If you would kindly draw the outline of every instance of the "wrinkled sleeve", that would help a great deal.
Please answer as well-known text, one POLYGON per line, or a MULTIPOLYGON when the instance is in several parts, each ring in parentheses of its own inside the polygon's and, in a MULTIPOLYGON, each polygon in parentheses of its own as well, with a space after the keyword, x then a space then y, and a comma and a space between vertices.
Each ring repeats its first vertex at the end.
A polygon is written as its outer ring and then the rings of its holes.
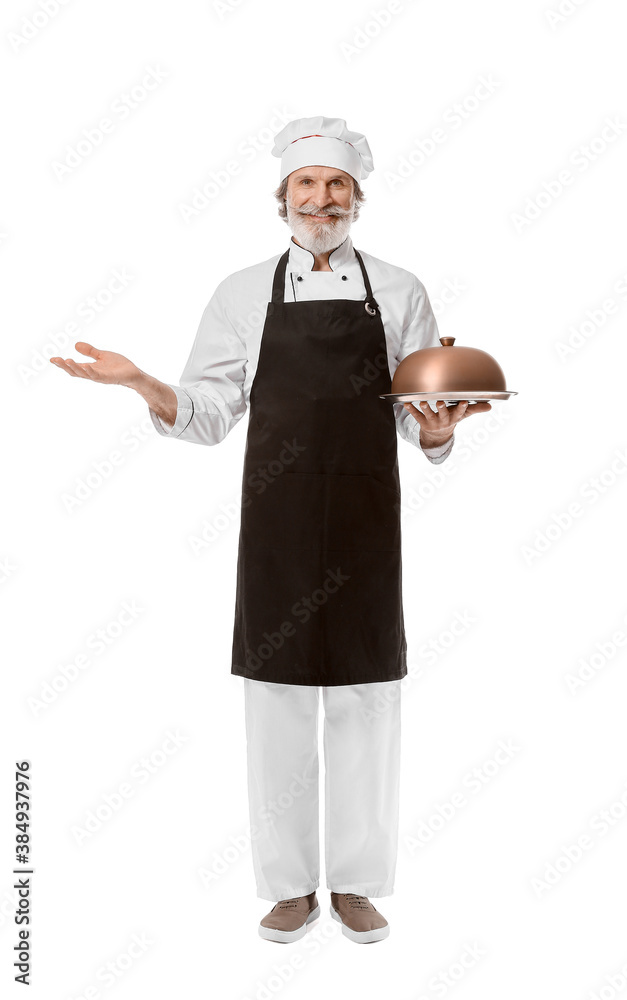
MULTIPOLYGON (((440 346, 438 326, 426 290, 418 278, 414 277, 414 285, 409 322, 402 332, 401 345, 396 360, 399 364, 407 355, 417 350, 434 346, 440 346)), ((393 404, 398 432, 400 436, 416 447, 421 448, 427 458, 434 464, 440 464, 448 457, 454 444, 454 432, 450 440, 439 446, 423 449, 420 442, 420 425, 413 415, 400 403, 393 404)))
POLYGON ((222 441, 247 410, 243 391, 247 358, 245 345, 234 324, 233 302, 228 277, 220 283, 203 312, 195 339, 180 379, 180 384, 170 386, 176 394, 178 403, 175 424, 165 424, 149 406, 149 413, 154 427, 161 436, 176 438, 198 444, 213 445, 222 441))

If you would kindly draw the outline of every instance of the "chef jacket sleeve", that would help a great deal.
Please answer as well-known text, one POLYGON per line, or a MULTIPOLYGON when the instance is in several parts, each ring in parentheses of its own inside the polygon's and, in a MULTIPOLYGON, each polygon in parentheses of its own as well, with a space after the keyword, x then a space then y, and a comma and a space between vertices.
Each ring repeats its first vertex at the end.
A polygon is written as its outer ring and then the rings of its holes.
POLYGON ((178 385, 170 385, 177 397, 177 411, 174 425, 167 424, 149 407, 150 418, 160 436, 178 438, 197 444, 212 445, 220 443, 247 410, 243 390, 247 358, 245 345, 235 328, 233 302, 228 277, 217 286, 202 315, 196 336, 178 385))
MULTIPOLYGON (((415 275, 409 321, 402 332, 400 349, 396 359, 397 364, 413 351, 434 346, 440 346, 438 327, 425 287, 415 275)), ((423 449, 420 442, 420 424, 401 402, 393 404, 398 433, 411 444, 422 449, 426 457, 434 464, 439 464, 445 460, 451 452, 454 442, 454 431, 451 438, 442 445, 423 449)))

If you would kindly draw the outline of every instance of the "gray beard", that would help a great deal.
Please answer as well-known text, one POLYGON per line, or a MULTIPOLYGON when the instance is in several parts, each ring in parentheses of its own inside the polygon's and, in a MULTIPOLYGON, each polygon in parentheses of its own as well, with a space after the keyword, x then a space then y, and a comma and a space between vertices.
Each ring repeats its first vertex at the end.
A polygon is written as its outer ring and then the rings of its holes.
POLYGON ((306 219, 304 214, 294 209, 286 201, 287 219, 289 227, 300 245, 314 254, 320 254, 328 252, 338 247, 347 238, 353 219, 354 212, 352 211, 346 215, 338 216, 333 216, 334 222, 315 223, 306 219))

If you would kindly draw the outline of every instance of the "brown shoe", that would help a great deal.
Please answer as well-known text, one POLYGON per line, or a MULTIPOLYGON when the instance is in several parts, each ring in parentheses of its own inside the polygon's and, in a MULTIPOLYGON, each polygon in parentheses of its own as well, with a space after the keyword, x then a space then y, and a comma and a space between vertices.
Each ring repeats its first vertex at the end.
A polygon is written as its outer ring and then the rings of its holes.
POLYGON ((306 932, 306 925, 319 917, 320 910, 315 891, 308 895, 279 901, 274 906, 271 911, 262 918, 259 925, 259 934, 263 939, 285 943, 294 941, 304 936, 306 932))
POLYGON ((342 933, 351 940, 360 943, 368 943, 381 940, 389 935, 389 924, 366 897, 352 893, 341 894, 331 891, 331 916, 342 924, 342 933))

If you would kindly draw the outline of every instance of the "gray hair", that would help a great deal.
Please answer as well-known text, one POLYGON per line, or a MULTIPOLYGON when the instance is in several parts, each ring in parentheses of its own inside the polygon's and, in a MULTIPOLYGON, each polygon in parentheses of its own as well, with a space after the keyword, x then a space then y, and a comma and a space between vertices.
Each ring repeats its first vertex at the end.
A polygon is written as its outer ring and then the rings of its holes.
MULTIPOLYGON (((288 177, 284 177, 279 187, 275 190, 274 195, 279 203, 278 213, 279 217, 287 223, 287 214, 286 201, 288 182, 288 177)), ((355 207, 353 221, 359 217, 359 212, 361 205, 365 202, 366 197, 357 180, 353 177, 353 190, 355 201, 354 205, 355 207)))

